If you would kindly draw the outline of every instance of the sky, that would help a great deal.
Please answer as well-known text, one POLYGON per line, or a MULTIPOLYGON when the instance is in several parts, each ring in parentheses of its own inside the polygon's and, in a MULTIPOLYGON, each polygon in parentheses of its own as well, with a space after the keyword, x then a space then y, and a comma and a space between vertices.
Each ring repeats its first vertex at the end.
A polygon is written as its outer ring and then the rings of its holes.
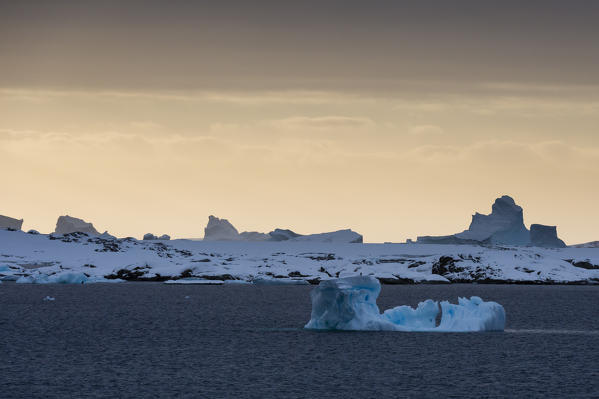
POLYGON ((474 212, 489 213, 493 200, 506 193, 524 208, 525 223, 557 224, 559 236, 569 244, 599 240, 599 43, 599 2, 589 1, 301 1, 206 2, 184 1, 0 1, 0 214, 24 219, 24 228, 52 232, 58 216, 67 214, 93 222, 97 229, 121 236, 140 236, 148 232, 179 237, 202 237, 209 214, 229 219, 240 231, 269 231, 278 227, 308 234, 350 228, 363 234, 366 242, 402 241, 421 235, 453 234, 467 228, 474 212))

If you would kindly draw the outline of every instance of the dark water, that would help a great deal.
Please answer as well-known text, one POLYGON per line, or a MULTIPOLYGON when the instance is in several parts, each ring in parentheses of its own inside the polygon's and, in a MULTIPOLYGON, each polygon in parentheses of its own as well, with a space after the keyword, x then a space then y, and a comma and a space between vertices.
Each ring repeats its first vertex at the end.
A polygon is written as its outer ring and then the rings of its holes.
POLYGON ((506 332, 461 334, 378 332, 309 332, 301 329, 310 315, 309 287, 209 286, 174 286, 150 283, 80 285, 18 285, 6 283, 0 285, 0 398, 135 397, 188 397, 193 398, 244 397, 372 397, 599 397, 599 287, 581 286, 518 286, 462 285, 384 286, 379 302, 381 309, 403 304, 414 304, 427 298, 456 300, 457 296, 477 295, 504 304, 508 319, 506 332), (55 297, 55 301, 42 301, 48 295, 55 297))

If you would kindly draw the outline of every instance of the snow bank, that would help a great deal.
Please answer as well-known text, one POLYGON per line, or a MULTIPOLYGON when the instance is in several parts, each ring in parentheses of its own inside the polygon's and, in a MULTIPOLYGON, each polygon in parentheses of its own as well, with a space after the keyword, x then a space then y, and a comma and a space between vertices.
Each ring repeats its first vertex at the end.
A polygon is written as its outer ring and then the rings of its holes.
POLYGON ((409 306, 401 306, 390 309, 381 314, 376 301, 382 287, 376 278, 369 276, 356 276, 324 281, 311 292, 312 312, 310 321, 305 325, 306 329, 333 330, 363 330, 453 332, 503 331, 505 324, 505 310, 500 304, 493 302, 484 302, 480 297, 459 298, 458 304, 452 304, 446 301, 441 302, 442 315, 440 324, 436 327, 436 320, 439 310, 438 302, 429 300, 419 303, 416 309, 409 306))

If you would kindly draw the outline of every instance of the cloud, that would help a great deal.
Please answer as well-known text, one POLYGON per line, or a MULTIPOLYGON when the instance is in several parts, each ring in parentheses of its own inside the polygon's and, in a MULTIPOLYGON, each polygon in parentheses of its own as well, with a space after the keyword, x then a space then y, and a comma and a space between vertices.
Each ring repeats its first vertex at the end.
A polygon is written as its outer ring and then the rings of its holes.
POLYGON ((0 100, 6 100, 41 103, 48 101, 63 99, 82 99, 99 101, 112 100, 130 100, 165 102, 195 102, 218 103, 235 105, 252 106, 279 105, 283 104, 310 105, 335 104, 355 104, 375 103, 377 98, 361 94, 335 91, 299 90, 285 90, 271 91, 255 90, 235 91, 227 90, 217 91, 195 90, 190 91, 178 90, 158 90, 150 91, 132 90, 128 91, 112 90, 52 90, 21 88, 0 88, 0 100))
POLYGON ((410 129, 410 133, 414 135, 420 135, 424 136, 435 135, 441 135, 445 133, 445 132, 440 126, 434 125, 417 125, 419 126, 414 126, 410 129))
POLYGON ((566 169, 572 168, 597 171, 597 166, 599 162, 599 147, 580 147, 560 141, 528 142, 523 142, 508 140, 491 140, 478 142, 463 146, 453 145, 430 145, 420 146, 400 154, 398 158, 415 163, 448 166, 462 164, 470 164, 479 167, 487 165, 499 166, 506 169, 511 168, 522 168, 545 167, 549 166, 566 169))
POLYGON ((135 129, 144 130, 154 130, 159 129, 163 127, 162 125, 156 122, 152 121, 133 121, 129 123, 130 127, 135 129))
POLYGON ((371 127, 375 125, 375 123, 371 118, 360 117, 338 116, 332 115, 330 116, 310 117, 302 116, 298 116, 275 120, 271 121, 270 123, 273 127, 281 129, 325 129, 346 128, 350 128, 354 129, 359 128, 371 127))

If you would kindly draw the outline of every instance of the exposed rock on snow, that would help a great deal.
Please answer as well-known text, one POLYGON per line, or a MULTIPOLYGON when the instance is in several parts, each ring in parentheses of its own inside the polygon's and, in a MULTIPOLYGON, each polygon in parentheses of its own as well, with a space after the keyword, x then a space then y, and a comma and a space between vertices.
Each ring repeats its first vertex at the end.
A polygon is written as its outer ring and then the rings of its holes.
POLYGON ((315 284, 336 277, 348 277, 363 274, 375 277, 384 284, 406 284, 428 282, 441 283, 460 282, 529 283, 552 284, 558 283, 599 284, 599 248, 566 248, 550 249, 535 247, 502 247, 463 245, 373 244, 326 243, 315 241, 266 241, 258 244, 242 241, 194 241, 190 240, 146 241, 129 238, 120 239, 76 233, 59 236, 0 230, 0 280, 42 283, 116 281, 122 280, 141 281, 162 281, 188 278, 262 284, 315 284))
POLYGON ((60 216, 57 221, 56 228, 54 233, 58 235, 62 235, 67 234, 78 232, 93 235, 101 235, 94 227, 92 223, 85 222, 84 220, 76 218, 67 215, 65 216, 60 216))
POLYGON ((226 219, 221 219, 214 216, 210 214, 208 223, 205 229, 204 240, 206 241, 239 240, 239 234, 236 228, 226 219))
POLYGON ((23 222, 23 219, 17 219, 1 215, 0 216, 0 229, 4 229, 21 230, 23 222))
POLYGON ((537 224, 531 224, 530 235, 531 245, 540 247, 555 248, 561 248, 566 247, 565 243, 557 237, 557 230, 556 226, 548 226, 537 224))
POLYGON ((523 209, 510 197, 505 195, 495 200, 492 206, 492 212, 488 215, 477 213, 473 216, 469 229, 457 234, 445 236, 419 236, 416 242, 426 244, 483 244, 492 245, 535 246, 560 248, 566 245, 557 237, 556 228, 551 226, 533 225, 535 230, 533 234, 524 226, 523 215, 523 209))

